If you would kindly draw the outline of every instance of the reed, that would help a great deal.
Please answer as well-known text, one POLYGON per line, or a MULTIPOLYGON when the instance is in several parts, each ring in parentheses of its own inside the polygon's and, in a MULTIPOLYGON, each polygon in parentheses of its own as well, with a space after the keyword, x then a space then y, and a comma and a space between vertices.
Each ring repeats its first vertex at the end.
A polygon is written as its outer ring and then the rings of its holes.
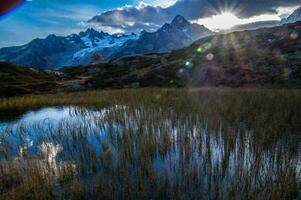
POLYGON ((105 91, 93 91, 76 93, 18 97, 0 100, 0 110, 2 117, 9 113, 19 114, 44 107, 63 106, 75 106, 72 115, 78 117, 76 121, 63 120, 59 123, 44 123, 25 124, 15 127, 5 127, 1 129, 0 158, 0 191, 1 199, 296 199, 301 198, 301 154, 300 150, 301 140, 301 94, 299 90, 231 89, 226 88, 178 89, 147 88, 105 91), (34 147, 28 147, 28 138, 35 138, 34 147))

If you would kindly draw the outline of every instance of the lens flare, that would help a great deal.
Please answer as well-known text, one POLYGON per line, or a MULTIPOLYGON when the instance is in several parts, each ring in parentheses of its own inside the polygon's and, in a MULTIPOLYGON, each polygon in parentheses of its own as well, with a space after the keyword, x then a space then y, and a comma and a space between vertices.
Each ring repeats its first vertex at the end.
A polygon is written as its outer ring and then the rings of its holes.
POLYGON ((1 17, 7 14, 12 11, 26 1, 24 0, 1 0, 0 7, 0 17, 1 17))
POLYGON ((203 47, 199 47, 197 50, 198 53, 202 53, 204 50, 204 48, 203 47))
POLYGON ((214 55, 211 53, 210 53, 206 55, 206 59, 209 61, 212 61, 214 59, 214 55))
POLYGON ((184 74, 185 70, 182 68, 179 69, 179 73, 180 75, 184 74))
POLYGON ((292 40, 296 40, 298 37, 299 36, 297 32, 294 32, 290 34, 290 37, 292 40))
POLYGON ((212 45, 210 42, 206 42, 208 43, 203 44, 204 49, 207 50, 211 49, 212 45))
POLYGON ((193 64, 189 61, 188 60, 185 64, 185 68, 187 69, 191 69, 193 66, 193 64))

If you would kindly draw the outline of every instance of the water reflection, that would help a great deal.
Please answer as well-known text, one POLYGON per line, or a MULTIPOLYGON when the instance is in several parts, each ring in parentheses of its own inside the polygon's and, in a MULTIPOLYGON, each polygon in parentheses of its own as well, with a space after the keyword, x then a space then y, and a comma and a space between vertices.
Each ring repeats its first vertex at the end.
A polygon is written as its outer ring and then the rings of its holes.
POLYGON ((1 123, 1 160, 16 160, 23 165, 29 160, 37 162, 44 172, 50 172, 58 178, 64 175, 67 171, 86 180, 95 180, 95 175, 101 176, 105 180, 103 184, 119 185, 125 179, 136 184, 141 180, 151 194, 151 187, 159 187, 158 184, 168 184, 170 190, 181 188, 190 194, 194 194, 193 199, 204 196, 212 198, 211 191, 219 190, 220 195, 230 195, 231 190, 242 192, 244 187, 251 191, 259 190, 262 186, 274 188, 275 181, 290 181, 297 183, 300 178, 300 138, 286 135, 277 139, 273 138, 264 142, 261 135, 246 127, 241 123, 234 127, 230 124, 217 122, 217 126, 211 127, 207 122, 210 118, 205 119, 197 114, 174 117, 178 114, 171 110, 149 110, 145 107, 136 105, 134 109, 126 106, 116 106, 99 109, 90 109, 78 107, 47 108, 26 113, 18 120, 1 123), (200 187, 203 192, 198 194, 200 187))

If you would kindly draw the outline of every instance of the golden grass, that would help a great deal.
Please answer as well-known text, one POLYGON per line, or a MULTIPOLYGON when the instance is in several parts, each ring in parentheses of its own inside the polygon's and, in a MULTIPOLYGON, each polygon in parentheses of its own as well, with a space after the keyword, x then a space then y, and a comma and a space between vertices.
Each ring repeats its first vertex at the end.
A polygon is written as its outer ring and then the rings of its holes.
MULTIPOLYGON (((31 199, 175 199, 295 199, 300 198, 301 181, 300 166, 301 95, 300 90, 232 89, 225 88, 179 89, 169 89, 149 88, 147 89, 131 89, 107 91, 95 91, 35 96, 18 97, 0 100, 0 113, 18 113, 47 106, 75 105, 80 106, 75 114, 81 116, 88 114, 94 117, 76 124, 65 121, 56 126, 45 126, 37 125, 33 128, 39 132, 39 142, 52 142, 65 145, 63 150, 68 157, 63 160, 65 164, 54 174, 45 172, 40 156, 30 155, 20 163, 16 163, 11 151, 14 147, 6 137, 21 134, 21 139, 32 132, 31 127, 21 127, 17 130, 6 129, 1 135, 0 191, 4 199, 22 199, 31 190, 31 199), (93 141, 100 146, 100 153, 96 152, 88 141, 91 134, 97 136, 103 130, 104 137, 96 137, 93 141), (101 118, 92 112, 99 109, 107 109, 105 118, 101 118)), ((46 172, 52 172, 51 167, 46 172)))

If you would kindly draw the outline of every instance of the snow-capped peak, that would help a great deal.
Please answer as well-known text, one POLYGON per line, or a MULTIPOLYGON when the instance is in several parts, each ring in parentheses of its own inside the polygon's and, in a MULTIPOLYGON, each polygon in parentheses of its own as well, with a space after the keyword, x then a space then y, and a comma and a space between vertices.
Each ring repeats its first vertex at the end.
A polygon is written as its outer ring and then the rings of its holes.
POLYGON ((176 27, 178 28, 182 28, 186 27, 190 25, 190 22, 186 20, 183 16, 179 15, 177 15, 173 20, 171 23, 171 25, 176 27))
POLYGON ((93 29, 89 29, 85 32, 82 32, 79 34, 80 38, 87 48, 85 48, 77 52, 73 55, 73 63, 80 64, 82 59, 83 60, 89 59, 89 58, 93 53, 100 52, 104 49, 108 48, 119 47, 129 40, 136 40, 140 37, 134 33, 130 34, 115 34, 111 35, 107 33, 102 32, 98 32, 93 29))
POLYGON ((282 21, 283 25, 285 23, 293 23, 299 21, 301 21, 301 7, 300 7, 294 11, 289 17, 283 20, 282 21))

